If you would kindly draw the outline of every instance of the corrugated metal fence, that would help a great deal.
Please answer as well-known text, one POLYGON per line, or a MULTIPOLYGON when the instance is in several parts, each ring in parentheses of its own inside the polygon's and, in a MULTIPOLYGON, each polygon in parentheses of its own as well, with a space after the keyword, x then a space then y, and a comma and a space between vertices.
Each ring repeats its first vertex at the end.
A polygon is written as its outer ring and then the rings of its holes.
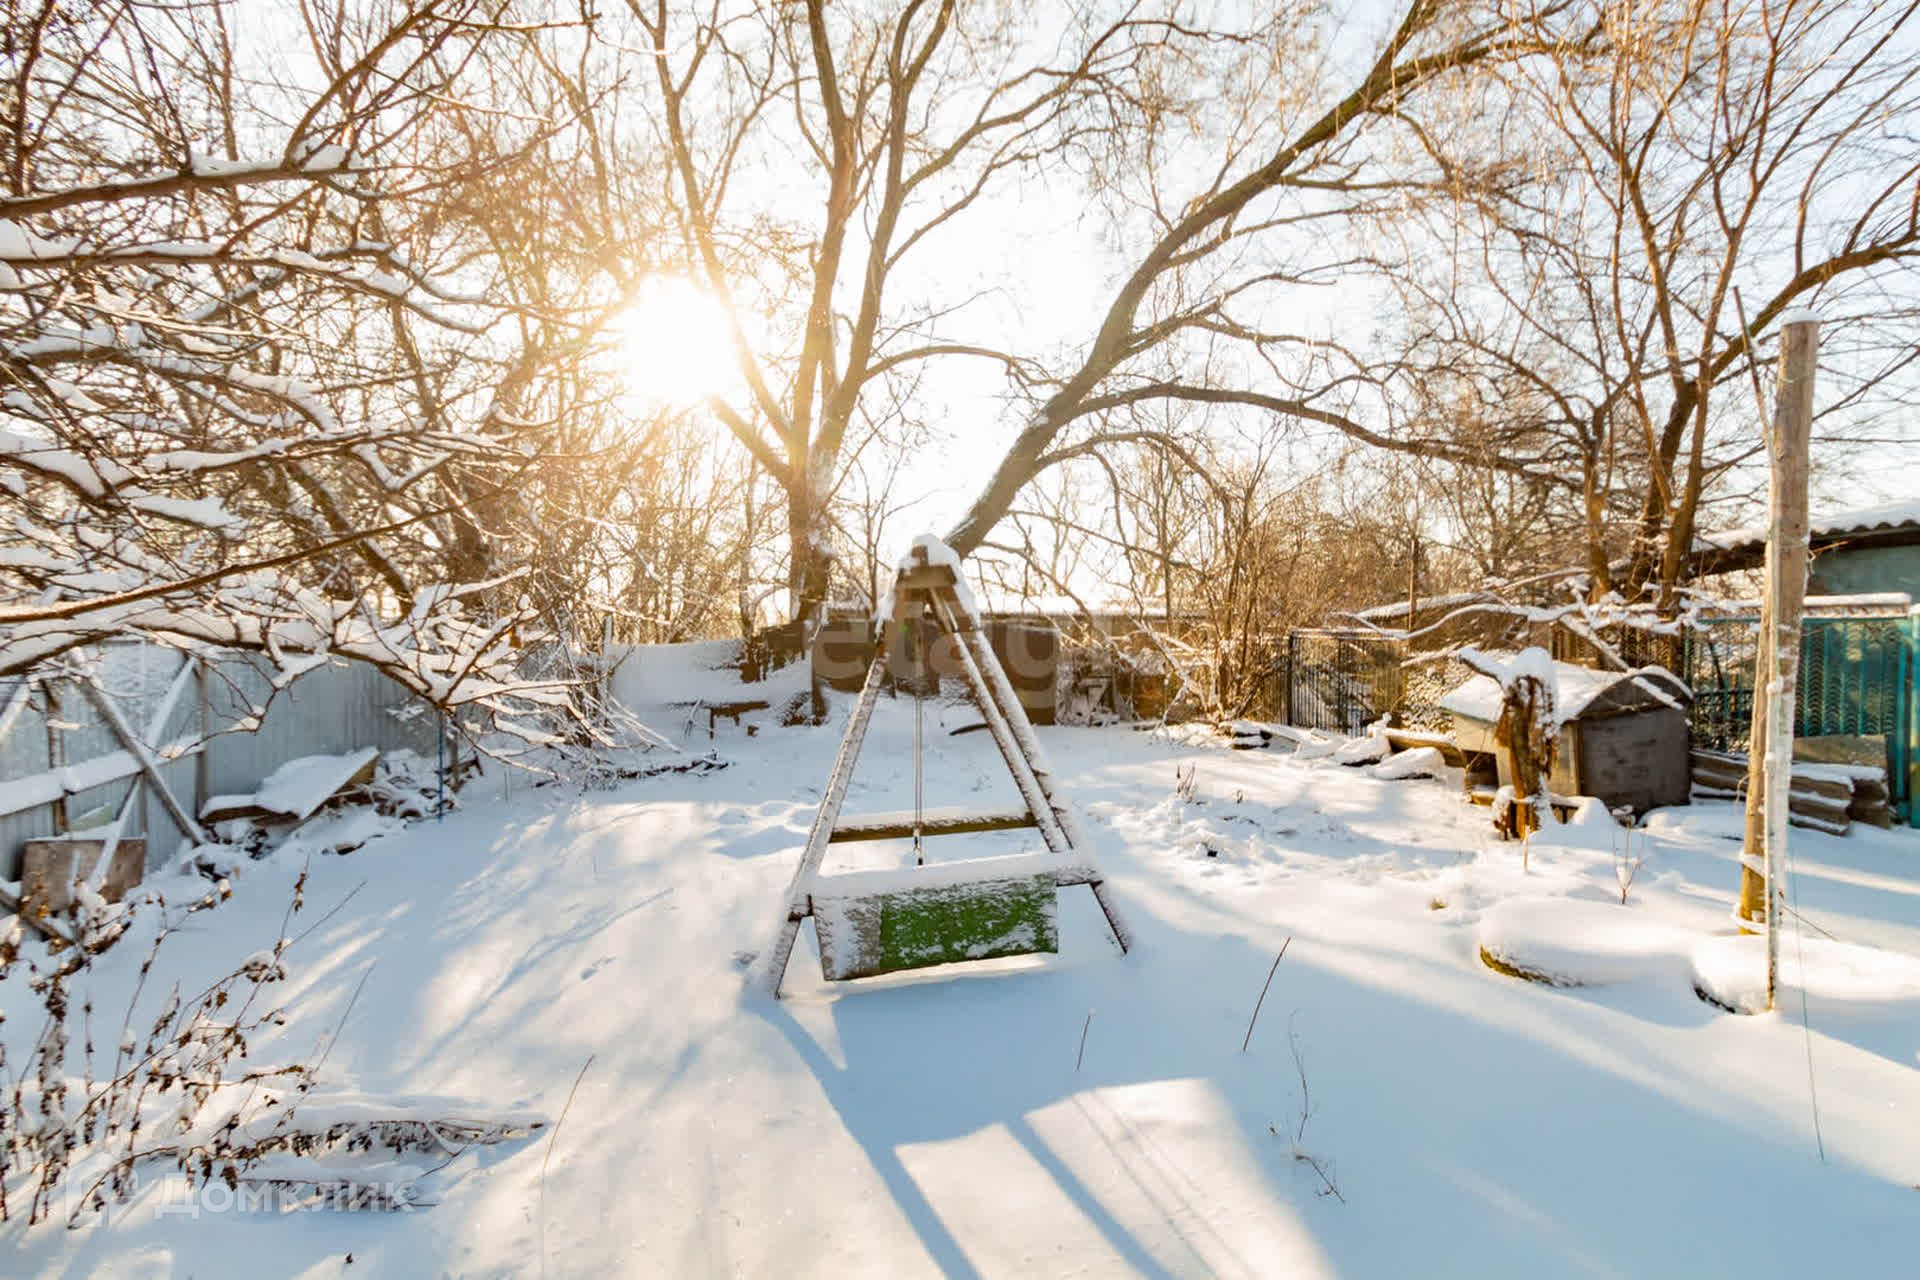
POLYGON ((243 653, 196 660, 164 646, 132 642, 103 645, 94 679, 100 699, 70 676, 0 681, 0 879, 18 879, 21 845, 31 839, 108 826, 130 802, 123 836, 146 836, 149 867, 171 861, 184 835, 109 718, 115 714, 150 755, 167 790, 196 818, 210 796, 252 792, 263 778, 290 759, 372 746, 385 750, 412 748, 432 760, 440 746, 441 717, 426 702, 368 665, 329 659, 275 691, 269 662, 243 653))

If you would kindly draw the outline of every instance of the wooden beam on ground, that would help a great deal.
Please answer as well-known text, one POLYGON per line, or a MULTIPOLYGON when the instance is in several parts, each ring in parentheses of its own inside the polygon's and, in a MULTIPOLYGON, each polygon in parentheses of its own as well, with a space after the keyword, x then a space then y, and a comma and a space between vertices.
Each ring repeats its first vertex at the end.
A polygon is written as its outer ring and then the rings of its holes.
POLYGON ((1466 763, 1465 753, 1454 739, 1448 734, 1391 727, 1385 730, 1385 737, 1392 750, 1396 752, 1423 747, 1432 747, 1440 752, 1445 763, 1454 767, 1464 767, 1466 763))

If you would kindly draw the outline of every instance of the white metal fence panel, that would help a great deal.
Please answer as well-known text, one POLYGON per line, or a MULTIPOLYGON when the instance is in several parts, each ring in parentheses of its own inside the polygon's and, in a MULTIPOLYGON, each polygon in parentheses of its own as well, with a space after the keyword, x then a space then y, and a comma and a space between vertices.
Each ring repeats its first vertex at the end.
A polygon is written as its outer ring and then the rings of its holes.
MULTIPOLYGON (((193 664, 177 650, 141 642, 103 645, 96 672, 99 688, 149 754, 169 792, 195 817, 210 796, 251 792, 279 765, 302 756, 340 753, 361 747, 410 748, 433 760, 440 744, 441 718, 425 701, 367 665, 331 658, 275 690, 268 663, 253 654, 225 654, 193 664)), ((30 839, 110 826, 138 784, 122 835, 146 837, 149 868, 171 861, 186 836, 152 786, 142 783, 139 761, 75 679, 46 676, 34 680, 28 701, 5 723, 23 681, 0 682, 0 879, 18 879, 20 847, 30 839)))

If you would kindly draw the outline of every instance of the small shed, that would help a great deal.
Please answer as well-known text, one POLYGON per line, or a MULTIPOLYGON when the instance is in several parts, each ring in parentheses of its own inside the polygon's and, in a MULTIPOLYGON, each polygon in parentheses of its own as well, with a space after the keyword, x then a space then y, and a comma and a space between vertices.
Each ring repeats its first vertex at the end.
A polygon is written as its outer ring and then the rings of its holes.
MULTIPOLYGON (((1548 783, 1556 795, 1596 797, 1610 808, 1630 807, 1637 815, 1655 807, 1688 803, 1690 790, 1689 714, 1693 694, 1685 683, 1662 667, 1647 667, 1629 672, 1600 671, 1556 661, 1555 715, 1559 723, 1556 760, 1548 783)), ((1507 752, 1494 741, 1502 700, 1501 685, 1489 675, 1476 675, 1442 696, 1440 705, 1453 719, 1455 740, 1463 751, 1493 755, 1501 784, 1510 784, 1513 775, 1507 752)))

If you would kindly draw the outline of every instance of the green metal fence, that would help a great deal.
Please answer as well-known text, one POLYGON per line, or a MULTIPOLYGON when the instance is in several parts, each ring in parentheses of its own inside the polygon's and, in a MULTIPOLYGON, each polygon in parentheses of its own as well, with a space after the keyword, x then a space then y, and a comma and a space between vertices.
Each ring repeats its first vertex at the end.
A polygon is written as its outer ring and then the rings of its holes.
MULTIPOLYGON (((1920 826, 1920 700, 1915 694, 1916 660, 1920 653, 1920 614, 1876 617, 1814 617, 1805 619, 1796 702, 1796 734, 1803 736, 1837 734, 1884 735, 1888 743, 1890 792, 1897 811, 1911 825, 1920 826)), ((1687 637, 1684 674, 1694 689, 1693 734, 1695 744, 1723 750, 1744 750, 1749 736, 1758 630, 1754 617, 1711 617, 1687 637)))

